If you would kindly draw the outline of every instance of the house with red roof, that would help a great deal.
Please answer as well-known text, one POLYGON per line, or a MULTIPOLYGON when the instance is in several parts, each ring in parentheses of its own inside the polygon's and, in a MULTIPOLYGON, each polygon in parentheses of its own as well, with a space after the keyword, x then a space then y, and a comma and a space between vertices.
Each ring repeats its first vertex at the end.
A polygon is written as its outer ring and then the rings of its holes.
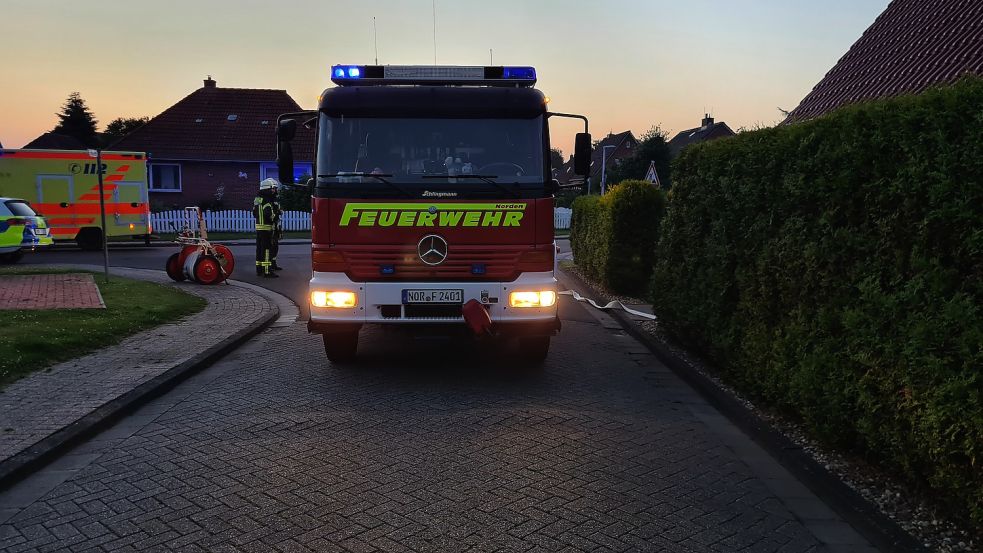
POLYGON ((921 92, 930 87, 953 82, 965 75, 983 75, 983 2, 976 0, 893 0, 838 62, 786 118, 782 124, 799 122, 821 116, 842 106, 874 99, 921 92))
MULTIPOLYGON (((147 152, 150 198, 152 209, 171 209, 194 205, 216 209, 246 209, 251 207, 261 179, 277 176, 275 134, 277 117, 285 113, 301 111, 300 106, 283 90, 228 88, 218 87, 216 81, 208 76, 202 86, 111 146, 113 150, 147 152)), ((294 144, 297 176, 311 173, 314 147, 313 133, 300 126, 294 144)))

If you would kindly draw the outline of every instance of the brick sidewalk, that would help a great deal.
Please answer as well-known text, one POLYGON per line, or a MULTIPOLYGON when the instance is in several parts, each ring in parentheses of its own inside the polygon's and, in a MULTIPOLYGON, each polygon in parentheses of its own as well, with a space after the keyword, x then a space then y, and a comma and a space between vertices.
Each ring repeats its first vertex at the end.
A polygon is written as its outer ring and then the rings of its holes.
MULTIPOLYGON (((0 393, 0 464, 42 440, 137 387, 190 359, 199 353, 242 332, 256 322, 275 313, 276 307, 263 296, 238 286, 204 286, 188 283, 174 285, 182 290, 205 298, 209 303, 203 311, 177 322, 163 325, 127 338, 118 344, 30 375, 12 384, 0 393)), ((113 271, 123 276, 162 283, 172 283, 161 271, 121 270, 113 271)))
POLYGON ((104 302, 91 274, 83 273, 62 274, 12 275, 0 276, 0 310, 33 309, 56 309, 105 308, 104 302))

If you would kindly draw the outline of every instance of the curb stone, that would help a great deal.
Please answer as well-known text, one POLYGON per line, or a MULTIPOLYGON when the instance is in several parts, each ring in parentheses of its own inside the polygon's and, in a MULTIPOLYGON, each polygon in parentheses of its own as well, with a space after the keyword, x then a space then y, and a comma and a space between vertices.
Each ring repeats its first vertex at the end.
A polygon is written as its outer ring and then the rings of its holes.
MULTIPOLYGON (((83 416, 74 422, 49 435, 33 445, 0 462, 0 490, 4 490, 50 463, 83 441, 101 432, 137 408, 164 394, 189 377, 212 364, 272 324, 279 316, 280 311, 276 303, 261 295, 271 307, 270 313, 255 321, 246 328, 141 384, 83 416)), ((130 272, 127 276, 140 279, 137 273, 130 272)))
MULTIPOLYGON (((882 551, 905 553, 921 553, 929 550, 871 503, 820 464, 800 447, 770 425, 733 396, 673 352, 665 342, 641 329, 625 313, 615 310, 606 310, 607 314, 620 324, 624 331, 644 345, 666 366, 704 397, 715 408, 765 450, 873 545, 882 551)), ((562 285, 582 293, 601 298, 598 292, 576 275, 560 269, 557 276, 562 285)))

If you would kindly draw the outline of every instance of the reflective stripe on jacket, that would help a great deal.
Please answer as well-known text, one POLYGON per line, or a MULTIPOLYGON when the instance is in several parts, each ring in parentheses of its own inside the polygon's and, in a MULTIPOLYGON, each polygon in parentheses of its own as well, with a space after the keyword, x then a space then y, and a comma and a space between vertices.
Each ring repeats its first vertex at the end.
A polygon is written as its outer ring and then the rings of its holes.
POLYGON ((275 210, 273 202, 268 199, 258 195, 254 200, 253 211, 253 215, 256 221, 255 229, 258 231, 269 231, 273 229, 273 225, 275 221, 275 210))

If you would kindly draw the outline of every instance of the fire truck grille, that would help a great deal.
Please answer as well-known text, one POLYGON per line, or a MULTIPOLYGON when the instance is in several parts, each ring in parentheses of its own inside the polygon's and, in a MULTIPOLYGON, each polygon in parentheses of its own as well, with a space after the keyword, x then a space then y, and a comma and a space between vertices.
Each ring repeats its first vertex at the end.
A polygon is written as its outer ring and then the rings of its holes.
POLYGON ((415 249, 402 247, 389 249, 376 245, 370 250, 348 249, 342 251, 348 270, 346 275, 354 281, 419 281, 466 280, 511 281, 518 277, 520 256, 523 250, 519 248, 502 248, 456 247, 452 245, 445 260, 438 265, 428 266, 421 261, 415 249))

